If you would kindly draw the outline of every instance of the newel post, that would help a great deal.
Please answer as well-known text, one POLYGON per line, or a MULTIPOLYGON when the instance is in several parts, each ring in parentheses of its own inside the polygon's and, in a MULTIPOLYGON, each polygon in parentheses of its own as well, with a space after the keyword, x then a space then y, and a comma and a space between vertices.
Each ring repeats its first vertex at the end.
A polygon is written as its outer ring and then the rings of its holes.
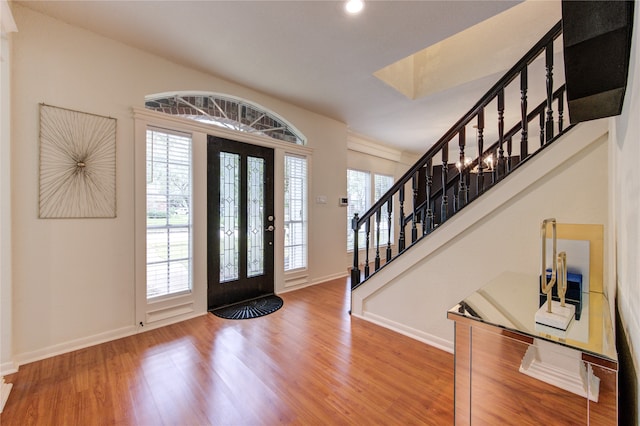
POLYGON ((356 285, 360 283, 360 275, 358 255, 359 248, 358 247, 358 232, 359 228, 358 223, 359 217, 356 212, 352 220, 352 229, 354 233, 353 256, 353 266, 351 272, 351 284, 352 288, 356 285))

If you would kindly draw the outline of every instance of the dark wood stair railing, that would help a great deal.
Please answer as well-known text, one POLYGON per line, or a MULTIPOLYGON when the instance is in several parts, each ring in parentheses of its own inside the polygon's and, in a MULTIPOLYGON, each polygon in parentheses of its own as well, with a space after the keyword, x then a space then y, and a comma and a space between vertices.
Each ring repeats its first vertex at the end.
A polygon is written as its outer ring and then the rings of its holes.
POLYGON ((354 289, 485 192, 554 141, 570 127, 564 128, 565 85, 556 83, 554 88, 553 69, 554 43, 562 33, 561 20, 528 52, 394 184, 369 210, 361 215, 356 214, 352 220, 352 228, 354 233, 353 262, 350 286, 354 289), (529 68, 539 57, 544 60, 545 99, 530 110, 529 105, 529 68), (509 90, 519 95, 519 118, 514 120, 516 124, 505 131, 506 99, 509 90), (467 157, 467 125, 475 129, 478 155, 474 158, 467 157), (392 251, 392 216, 394 205, 398 207, 398 225, 397 252, 392 251), (485 116, 495 114, 495 127, 488 128, 497 139, 485 148, 487 130, 485 116), (363 269, 359 261, 359 232, 364 227, 365 240, 363 269), (381 223, 383 216, 388 223, 383 224, 385 260, 383 264, 380 257, 381 223), (539 137, 530 138, 530 127, 539 126, 539 137), (368 257, 371 247, 376 252, 372 263, 368 257), (457 155, 451 155, 450 145, 458 149, 457 155), (486 107, 495 104, 493 112, 486 107))

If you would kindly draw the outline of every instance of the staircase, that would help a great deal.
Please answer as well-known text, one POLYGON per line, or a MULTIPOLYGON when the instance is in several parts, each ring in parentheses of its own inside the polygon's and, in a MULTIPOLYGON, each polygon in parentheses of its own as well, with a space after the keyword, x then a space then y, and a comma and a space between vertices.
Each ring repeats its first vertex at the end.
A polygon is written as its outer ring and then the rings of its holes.
POLYGON ((458 213, 555 141, 570 128, 564 125, 565 86, 563 77, 554 79, 554 49, 561 53, 562 22, 558 23, 515 65, 456 123, 362 216, 356 214, 351 223, 354 232, 353 265, 351 272, 351 285, 353 290, 458 213), (393 215, 399 223, 399 229, 395 251, 392 243, 393 215), (531 89, 531 93, 545 93, 544 99, 532 99, 529 94, 531 89), (360 250, 364 250, 365 259, 360 259, 360 250), (546 90, 538 90, 541 84, 546 90), (469 134, 474 136, 469 143, 469 134))
POLYGON ((453 326, 446 319, 446 310, 505 270, 536 276, 539 266, 538 240, 539 222, 546 216, 567 223, 608 223, 607 139, 608 125, 606 120, 596 120, 573 126, 564 126, 565 91, 562 65, 560 45, 562 29, 559 22, 497 83, 366 213, 353 219, 354 239, 354 259, 351 277, 352 287, 352 315, 363 318, 448 351, 453 351, 453 326), (398 224, 396 235, 391 232, 393 220, 398 224), (530 94, 545 92, 541 100, 530 94))

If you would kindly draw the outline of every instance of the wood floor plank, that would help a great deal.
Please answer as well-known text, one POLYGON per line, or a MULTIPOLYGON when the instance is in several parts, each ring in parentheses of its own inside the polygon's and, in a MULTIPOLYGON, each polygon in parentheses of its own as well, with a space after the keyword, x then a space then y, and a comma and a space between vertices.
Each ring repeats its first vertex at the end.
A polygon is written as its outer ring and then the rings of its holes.
POLYGON ((413 424, 440 425, 453 423, 453 355, 349 315, 349 291, 346 279, 339 279, 282 295, 284 307, 273 314, 253 320, 224 320, 210 314, 169 326, 22 366, 19 372, 4 378, 14 386, 0 419, 1 426, 21 425, 228 425, 413 424))

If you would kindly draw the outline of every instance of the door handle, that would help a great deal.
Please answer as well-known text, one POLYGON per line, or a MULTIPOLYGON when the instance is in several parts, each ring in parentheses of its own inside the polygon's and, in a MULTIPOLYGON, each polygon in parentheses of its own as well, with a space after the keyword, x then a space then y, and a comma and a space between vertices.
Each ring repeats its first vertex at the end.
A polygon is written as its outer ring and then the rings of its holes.
POLYGON ((266 231, 272 231, 274 230, 274 226, 273 225, 269 225, 266 229, 266 231))

